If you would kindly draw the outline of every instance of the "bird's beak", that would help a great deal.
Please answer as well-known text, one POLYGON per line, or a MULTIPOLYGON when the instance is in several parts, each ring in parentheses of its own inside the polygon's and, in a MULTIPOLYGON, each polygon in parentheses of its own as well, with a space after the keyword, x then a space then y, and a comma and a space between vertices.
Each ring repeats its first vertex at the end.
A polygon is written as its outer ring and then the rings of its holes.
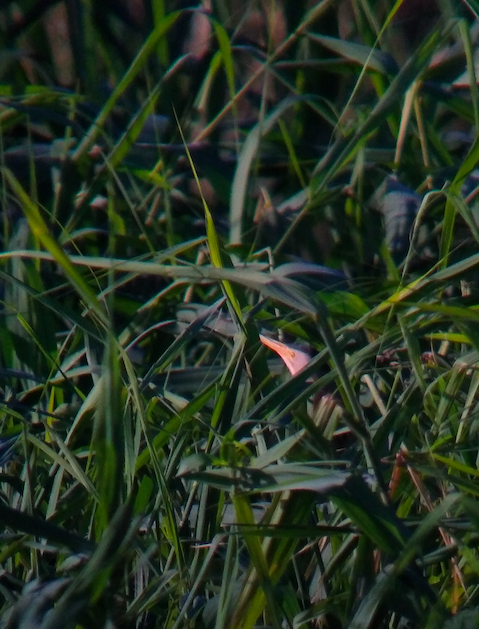
POLYGON ((259 336, 261 343, 279 355, 292 375, 294 376, 306 366, 310 363, 311 357, 308 353, 278 341, 272 339, 260 334, 259 336))

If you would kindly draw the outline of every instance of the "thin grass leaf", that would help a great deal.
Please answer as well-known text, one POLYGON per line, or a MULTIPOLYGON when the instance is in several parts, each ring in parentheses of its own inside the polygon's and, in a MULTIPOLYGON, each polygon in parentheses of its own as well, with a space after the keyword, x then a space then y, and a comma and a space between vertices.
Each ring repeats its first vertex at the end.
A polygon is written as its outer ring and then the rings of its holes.
POLYGON ((73 153, 72 158, 73 162, 79 162, 95 142, 102 130, 110 114, 117 102, 122 96, 144 67, 152 53, 157 49, 158 45, 175 23, 182 11, 177 11, 171 13, 163 18, 158 20, 153 31, 144 44, 117 86, 92 124, 89 130, 73 153))
POLYGON ((262 137, 271 130, 289 108, 298 103, 300 99, 296 97, 289 97, 284 100, 267 116, 251 130, 238 157, 237 166, 231 190, 230 210, 229 219, 230 228, 229 239, 229 244, 241 244, 243 237, 243 225, 246 209, 245 205, 249 179, 251 169, 254 159, 258 157, 258 151, 262 137))
MULTIPOLYGON (((233 619, 232 624, 242 629, 252 629, 266 604, 273 626, 277 628, 281 627, 280 616, 280 611, 274 595, 273 583, 270 578, 268 564, 259 538, 247 536, 246 542, 254 569, 259 588, 254 592, 253 596, 247 580, 247 585, 240 594, 233 619)), ((238 495, 232 497, 238 521, 245 525, 254 525, 254 519, 249 501, 246 497, 238 495)))
POLYGON ((107 319, 104 311, 93 292, 80 275, 72 264, 69 258, 59 246, 51 235, 39 211, 38 207, 34 204, 14 177, 8 170, 1 170, 17 196, 21 200, 23 209, 29 222, 30 227, 35 235, 51 254, 53 260, 61 267, 72 284, 84 300, 86 304, 95 314, 103 324, 107 325, 107 319))
POLYGON ((479 159, 479 138, 476 138, 463 162, 449 188, 450 196, 447 197, 440 243, 441 268, 445 269, 447 265, 451 247, 452 246, 456 212, 454 203, 452 199, 459 194, 465 179, 474 169, 479 159))
POLYGON ((354 62, 366 69, 388 75, 393 75, 397 73, 399 69, 396 62, 392 56, 387 53, 374 49, 364 45, 344 40, 308 32, 307 37, 313 41, 320 44, 333 52, 354 62))
POLYGON ((0 519, 5 527, 31 535, 45 538, 51 543, 66 547, 71 549, 75 552, 89 552, 93 550, 94 546, 90 541, 83 538, 72 531, 68 531, 49 522, 33 516, 0 503, 0 519))
MULTIPOLYGON (((154 275, 172 278, 195 280, 200 282, 224 280, 237 283, 260 292, 266 297, 270 298, 306 314, 315 315, 317 311, 317 304, 311 299, 302 285, 295 281, 287 278, 277 279, 274 275, 252 271, 247 268, 219 268, 212 266, 178 266, 158 265, 151 262, 133 262, 126 260, 80 256, 69 256, 69 261, 76 265, 128 273, 154 275)), ((0 254, 0 259, 20 257, 47 260, 54 260, 54 256, 47 253, 32 251, 13 251, 0 254)))

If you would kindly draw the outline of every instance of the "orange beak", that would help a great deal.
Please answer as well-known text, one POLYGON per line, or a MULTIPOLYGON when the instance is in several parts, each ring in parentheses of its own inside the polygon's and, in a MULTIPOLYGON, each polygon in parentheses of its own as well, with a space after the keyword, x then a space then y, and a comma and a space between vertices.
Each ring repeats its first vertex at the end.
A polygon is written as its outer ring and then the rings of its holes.
POLYGON ((294 376, 301 370, 311 361, 311 356, 306 352, 272 339, 260 334, 259 336, 261 343, 278 354, 281 358, 290 372, 294 376))

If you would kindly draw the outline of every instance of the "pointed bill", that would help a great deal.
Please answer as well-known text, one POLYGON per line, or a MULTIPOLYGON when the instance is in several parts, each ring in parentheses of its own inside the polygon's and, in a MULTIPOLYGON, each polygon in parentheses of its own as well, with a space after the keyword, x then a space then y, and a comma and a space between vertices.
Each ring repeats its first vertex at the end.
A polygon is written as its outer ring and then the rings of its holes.
POLYGON ((264 345, 278 354, 281 358, 290 372, 294 376, 307 365, 309 364, 311 357, 308 353, 297 348, 272 339, 260 334, 259 336, 260 340, 264 345))

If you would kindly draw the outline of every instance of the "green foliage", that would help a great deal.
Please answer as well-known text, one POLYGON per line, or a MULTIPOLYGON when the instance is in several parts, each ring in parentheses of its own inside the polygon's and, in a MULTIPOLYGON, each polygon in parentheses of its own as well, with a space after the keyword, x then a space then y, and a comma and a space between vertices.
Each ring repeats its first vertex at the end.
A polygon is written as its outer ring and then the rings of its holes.
POLYGON ((478 491, 479 238, 478 173, 477 3, 325 0, 319 2, 215 1, 192 11, 179 2, 37 3, 32 0, 0 8, 0 168, 1 172, 0 335, 0 625, 9 628, 219 628, 288 627, 433 629, 469 626, 478 618, 479 530, 478 491), (315 350, 311 362, 293 376, 261 341, 265 334, 283 340, 291 365, 298 341, 315 350))

